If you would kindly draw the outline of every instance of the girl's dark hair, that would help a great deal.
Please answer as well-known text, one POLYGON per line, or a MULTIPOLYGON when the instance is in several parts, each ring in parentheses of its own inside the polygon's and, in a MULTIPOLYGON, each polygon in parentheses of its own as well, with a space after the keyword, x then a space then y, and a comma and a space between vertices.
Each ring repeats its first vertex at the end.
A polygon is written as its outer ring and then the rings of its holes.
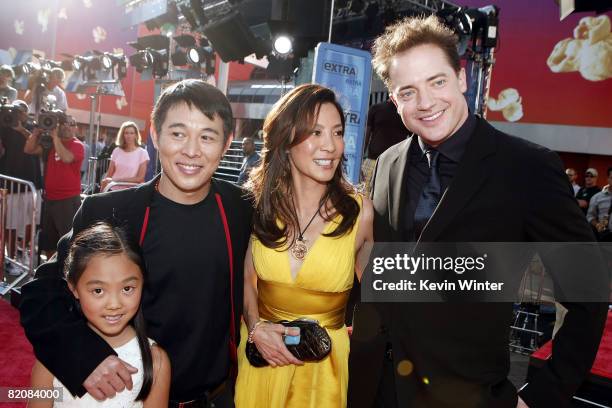
MULTIPOLYGON (((337 101, 334 93, 331 89, 315 84, 305 84, 295 88, 278 101, 267 116, 263 125, 264 139, 263 157, 260 165, 252 171, 247 187, 252 193, 256 208, 253 225, 254 234, 267 247, 275 249, 289 247, 294 243, 297 234, 293 233, 293 241, 289 242, 289 231, 300 231, 299 222, 293 206, 293 192, 291 170, 288 151, 308 138, 315 124, 320 108, 323 104, 330 103, 336 108, 340 116, 343 132, 345 127, 345 120, 342 108, 337 101), (282 221, 280 226, 276 220, 282 221)), ((320 202, 321 205, 329 199, 335 211, 332 215, 325 212, 321 216, 328 222, 337 214, 342 215, 342 219, 332 232, 323 235, 335 238, 351 231, 359 213, 359 204, 350 194, 355 190, 344 177, 343 166, 346 159, 344 155, 320 202)))
MULTIPOLYGON (((121 228, 112 226, 104 221, 93 225, 77 234, 72 243, 65 264, 64 270, 67 281, 75 287, 91 259, 96 256, 108 256, 124 254, 141 269, 144 277, 144 264, 139 248, 133 241, 128 239, 125 231, 121 228)), ((149 393, 153 382, 153 365, 151 348, 146 333, 146 326, 142 311, 142 297, 139 307, 131 322, 135 330, 143 362, 143 384, 136 401, 145 400, 149 393)))

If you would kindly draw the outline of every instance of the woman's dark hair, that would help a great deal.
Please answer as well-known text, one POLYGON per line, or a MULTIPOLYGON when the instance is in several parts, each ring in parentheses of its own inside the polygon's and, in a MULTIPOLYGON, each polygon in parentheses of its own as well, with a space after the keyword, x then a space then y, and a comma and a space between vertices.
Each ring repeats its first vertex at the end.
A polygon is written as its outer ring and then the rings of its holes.
MULTIPOLYGON (((254 233, 265 246, 276 249, 290 247, 296 239, 296 233, 292 233, 293 239, 289 242, 289 231, 300 231, 299 222, 293 206, 293 192, 289 154, 289 149, 305 141, 309 136, 315 124, 321 106, 327 103, 332 104, 340 115, 343 132, 345 125, 344 113, 332 90, 316 84, 305 84, 295 88, 278 101, 267 116, 263 125, 264 139, 263 157, 259 166, 252 171, 247 187, 252 193, 256 208, 253 226, 254 233), (281 226, 276 221, 281 220, 281 226)), ((336 214, 340 214, 342 219, 335 229, 324 236, 337 237, 351 231, 359 213, 359 206, 356 200, 350 195, 354 190, 344 177, 342 166, 346 160, 344 155, 319 204, 330 201, 335 211, 332 215, 324 211, 322 215, 325 221, 331 221, 336 214)))
MULTIPOLYGON (((144 277, 145 268, 139 247, 132 240, 128 239, 124 230, 104 222, 99 222, 77 234, 72 243, 65 264, 64 271, 67 280, 74 288, 93 257, 98 256, 108 256, 124 254, 141 269, 144 277)), ((136 400, 145 400, 149 393, 153 382, 153 365, 151 348, 146 333, 146 326, 142 311, 142 299, 138 309, 131 322, 135 330, 143 362, 143 384, 136 400)))

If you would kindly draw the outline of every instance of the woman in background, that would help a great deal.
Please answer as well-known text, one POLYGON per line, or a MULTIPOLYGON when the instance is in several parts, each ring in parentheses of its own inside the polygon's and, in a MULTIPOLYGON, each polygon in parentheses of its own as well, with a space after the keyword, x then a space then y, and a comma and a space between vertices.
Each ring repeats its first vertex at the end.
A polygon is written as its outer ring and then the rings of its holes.
MULTIPOLYGON (((149 158, 148 152, 141 146, 141 137, 137 125, 133 122, 129 121, 122 124, 118 133, 116 143, 117 147, 113 151, 110 158, 110 163, 106 178, 101 181, 101 192, 110 182, 143 183, 149 158)), ((128 186, 118 186, 111 188, 114 190, 128 188, 128 186)))

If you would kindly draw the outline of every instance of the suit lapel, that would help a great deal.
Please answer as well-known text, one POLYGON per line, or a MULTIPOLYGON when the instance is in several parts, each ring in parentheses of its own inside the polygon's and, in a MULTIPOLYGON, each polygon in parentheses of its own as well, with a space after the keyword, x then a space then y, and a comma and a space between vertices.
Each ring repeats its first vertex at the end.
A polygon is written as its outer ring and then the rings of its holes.
POLYGON ((406 170, 409 164, 409 150, 411 145, 414 141, 416 137, 410 137, 407 142, 397 151, 397 156, 390 166, 389 173, 389 181, 388 202, 390 206, 390 223, 394 231, 400 235, 395 239, 401 239, 403 228, 403 222, 405 215, 405 205, 407 192, 406 185, 406 170))
POLYGON ((494 160, 487 160, 487 157, 494 154, 496 149, 494 136, 484 120, 479 119, 477 124, 452 182, 443 195, 432 216, 419 237, 418 242, 433 242, 438 238, 445 228, 467 204, 478 191, 490 173, 489 169, 494 160))

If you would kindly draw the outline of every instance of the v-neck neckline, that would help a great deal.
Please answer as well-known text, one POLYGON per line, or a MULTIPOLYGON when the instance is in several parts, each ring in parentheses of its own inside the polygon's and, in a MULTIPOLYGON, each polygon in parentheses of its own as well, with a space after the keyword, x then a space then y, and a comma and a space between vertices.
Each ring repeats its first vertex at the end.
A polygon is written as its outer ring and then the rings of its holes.
POLYGON ((315 247, 320 240, 327 231, 327 230, 332 223, 334 223, 338 215, 337 215, 332 219, 325 223, 324 227, 318 237, 314 240, 313 245, 309 247, 307 252, 301 264, 297 270, 295 277, 293 275, 291 267, 291 255, 290 246, 286 251, 286 257, 288 266, 289 274, 290 279, 292 284, 296 284, 298 281, 298 279, 302 273, 303 269, 315 247))

